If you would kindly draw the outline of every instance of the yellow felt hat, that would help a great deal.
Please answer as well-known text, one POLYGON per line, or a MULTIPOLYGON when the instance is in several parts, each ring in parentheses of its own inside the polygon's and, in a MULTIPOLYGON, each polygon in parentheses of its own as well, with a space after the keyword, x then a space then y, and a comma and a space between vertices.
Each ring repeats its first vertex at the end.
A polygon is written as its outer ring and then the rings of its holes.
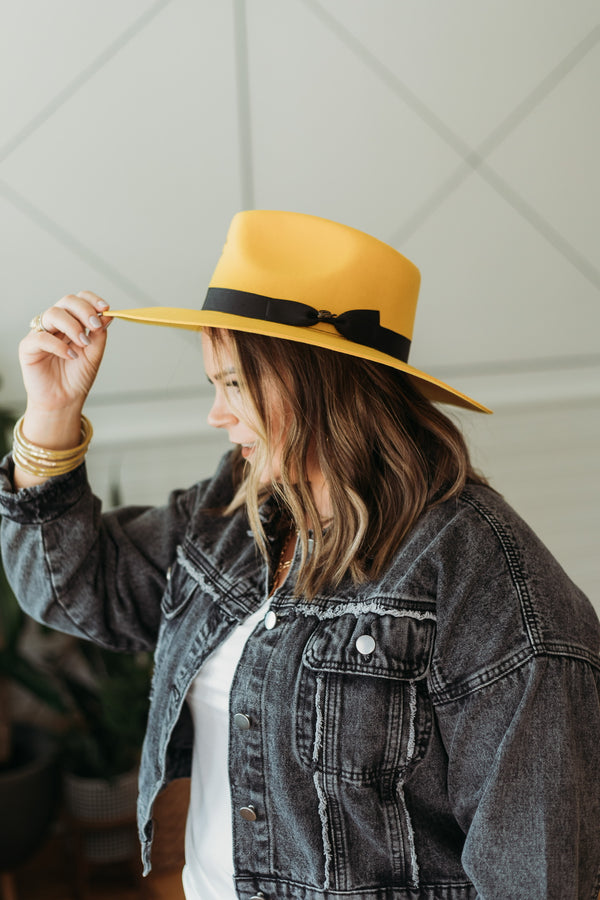
POLYGON ((406 373, 430 399, 484 412, 491 411, 450 386, 408 364, 421 274, 415 265, 390 246, 365 233, 332 221, 300 213, 255 210, 238 213, 232 221, 224 248, 209 285, 202 309, 158 307, 105 312, 105 315, 138 322, 197 330, 205 326, 256 333, 310 344, 380 363, 406 373))

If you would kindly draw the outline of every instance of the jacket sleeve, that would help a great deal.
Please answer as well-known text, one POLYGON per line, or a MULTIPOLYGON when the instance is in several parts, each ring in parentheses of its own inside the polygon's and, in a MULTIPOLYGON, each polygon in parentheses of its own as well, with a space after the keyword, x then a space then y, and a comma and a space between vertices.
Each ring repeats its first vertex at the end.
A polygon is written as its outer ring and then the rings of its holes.
POLYGON ((482 900, 598 900, 600 858, 600 626, 592 606, 531 529, 498 497, 482 489, 471 492, 452 526, 444 534, 443 565, 437 572, 438 629, 430 676, 431 696, 448 758, 447 788, 454 815, 465 835, 463 866, 482 900))
POLYGON ((158 632, 161 599, 165 588, 167 571, 186 530, 192 510, 202 492, 203 484, 185 492, 174 492, 165 506, 160 508, 128 507, 102 514, 100 501, 91 493, 83 466, 67 475, 52 479, 41 486, 16 491, 11 487, 12 463, 8 456, 0 466, 0 508, 2 535, 2 556, 8 579, 23 609, 34 618, 64 632, 86 638, 107 648, 130 652, 153 649, 158 632))
POLYGON ((599 891, 600 843, 600 712, 598 671, 587 662, 565 655, 534 657, 481 688, 437 708, 438 722, 448 754, 448 792, 455 816, 466 835, 462 863, 481 900, 505 900, 509 897, 530 900, 596 900, 599 891))

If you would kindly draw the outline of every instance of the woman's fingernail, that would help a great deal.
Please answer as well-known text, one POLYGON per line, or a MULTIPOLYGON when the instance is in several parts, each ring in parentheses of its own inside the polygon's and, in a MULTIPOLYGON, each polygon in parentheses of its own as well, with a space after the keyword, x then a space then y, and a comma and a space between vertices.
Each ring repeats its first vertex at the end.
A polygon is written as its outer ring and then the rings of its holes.
POLYGON ((102 324, 100 320, 97 316, 90 316, 89 321, 90 325, 95 328, 99 328, 103 325, 102 324))
POLYGON ((87 335, 83 332, 79 335, 79 339, 84 346, 89 346, 91 345, 91 341, 87 335))
POLYGON ((96 305, 98 310, 105 310, 109 308, 109 304, 102 300, 98 301, 96 305))
POLYGON ((72 348, 68 348, 67 352, 68 356, 72 359, 78 359, 78 355, 72 348))

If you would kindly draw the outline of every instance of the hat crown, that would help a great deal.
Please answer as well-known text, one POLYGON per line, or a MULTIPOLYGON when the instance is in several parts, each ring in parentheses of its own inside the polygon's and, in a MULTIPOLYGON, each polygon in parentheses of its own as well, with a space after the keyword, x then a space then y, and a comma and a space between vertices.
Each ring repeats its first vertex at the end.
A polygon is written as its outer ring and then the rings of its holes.
POLYGON ((440 380, 408 364, 420 281, 419 269, 395 249, 368 234, 330 220, 299 213, 255 210, 235 214, 202 308, 153 307, 104 313, 130 320, 187 329, 218 328, 268 336, 272 338, 293 341, 360 358, 405 372, 431 400, 486 412, 490 410, 440 380))
POLYGON ((306 214, 277 211, 254 210, 241 212, 234 216, 223 250, 209 287, 243 291, 276 299, 294 300, 337 315, 356 309, 371 309, 379 312, 382 326, 411 340, 420 282, 420 273, 415 265, 390 246, 365 233, 339 223, 306 214))

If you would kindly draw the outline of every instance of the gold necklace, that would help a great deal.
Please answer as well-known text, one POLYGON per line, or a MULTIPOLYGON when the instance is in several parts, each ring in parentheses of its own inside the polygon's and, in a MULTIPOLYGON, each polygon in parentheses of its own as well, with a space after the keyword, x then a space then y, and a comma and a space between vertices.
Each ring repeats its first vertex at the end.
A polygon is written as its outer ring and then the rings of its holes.
POLYGON ((271 589, 271 595, 284 582, 288 571, 292 564, 294 554, 288 555, 291 547, 292 538, 296 539, 298 532, 291 528, 284 542, 280 555, 278 564, 273 575, 271 589))

